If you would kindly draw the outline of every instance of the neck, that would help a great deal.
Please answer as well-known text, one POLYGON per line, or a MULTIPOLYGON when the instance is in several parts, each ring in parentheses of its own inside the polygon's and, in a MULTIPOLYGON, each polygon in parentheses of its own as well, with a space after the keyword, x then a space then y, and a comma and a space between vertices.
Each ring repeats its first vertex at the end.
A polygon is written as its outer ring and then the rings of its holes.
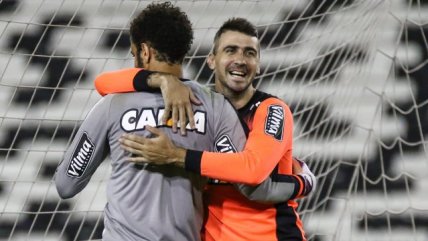
POLYGON ((166 73, 174 75, 180 78, 184 77, 183 76, 182 65, 180 64, 169 64, 165 62, 159 62, 155 61, 157 62, 150 63, 150 66, 147 66, 147 70, 153 71, 166 73))
POLYGON ((235 92, 227 88, 221 88, 220 86, 216 85, 216 91, 222 94, 231 102, 235 109, 239 109, 245 106, 250 100, 254 94, 256 90, 253 86, 250 85, 245 91, 239 92, 235 92))

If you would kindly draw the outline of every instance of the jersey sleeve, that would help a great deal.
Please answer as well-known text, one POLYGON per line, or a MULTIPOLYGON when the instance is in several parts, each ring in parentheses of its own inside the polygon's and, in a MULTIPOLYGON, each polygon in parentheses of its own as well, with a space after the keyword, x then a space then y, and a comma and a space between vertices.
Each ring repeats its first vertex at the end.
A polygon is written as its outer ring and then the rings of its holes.
POLYGON ((93 174, 109 152, 109 146, 107 137, 109 128, 108 121, 108 117, 109 101, 104 97, 91 110, 81 125, 72 142, 65 154, 57 169, 54 177, 57 190, 61 198, 70 198, 77 194, 86 186, 93 174))
POLYGON ((186 155, 185 166, 187 170, 195 172, 208 177, 225 181, 239 183, 254 185, 259 184, 265 180, 273 170, 281 158, 287 151, 291 150, 292 144, 292 137, 293 121, 291 112, 288 106, 283 102, 276 98, 268 98, 261 103, 255 113, 252 127, 245 148, 242 152, 234 153, 227 153, 201 152, 192 150, 188 150, 186 155))
POLYGON ((120 93, 140 91, 153 92, 158 90, 148 86, 148 76, 154 72, 138 68, 126 68, 128 69, 116 70, 118 71, 105 72, 98 75, 95 80, 95 87, 99 94, 103 96, 114 93, 120 93))
POLYGON ((301 189, 302 183, 298 176, 292 175, 282 175, 281 180, 276 179, 273 177, 269 177, 261 183, 255 186, 242 184, 234 184, 235 187, 246 197, 250 200, 254 201, 263 202, 269 202, 274 203, 285 202, 289 200, 294 199, 299 196, 301 189))
POLYGON ((302 167, 302 172, 297 175, 289 174, 280 174, 276 167, 269 177, 260 184, 255 186, 240 184, 234 184, 235 187, 245 196, 250 200, 261 202, 277 203, 284 202, 297 198, 302 198, 307 196, 315 190, 316 186, 316 179, 314 175, 306 164, 306 163, 298 159, 294 158, 302 167))

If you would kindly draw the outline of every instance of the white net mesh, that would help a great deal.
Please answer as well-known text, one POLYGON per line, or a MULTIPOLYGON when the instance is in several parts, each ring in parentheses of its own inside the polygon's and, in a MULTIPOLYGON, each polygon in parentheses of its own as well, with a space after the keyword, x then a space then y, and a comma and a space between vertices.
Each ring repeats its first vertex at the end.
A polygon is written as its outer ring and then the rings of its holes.
MULTIPOLYGON (((195 30, 195 40, 185 64, 185 76, 207 84, 212 81, 212 74, 205 64, 205 58, 211 49, 214 34, 223 21, 233 16, 245 17, 258 26, 262 45, 262 72, 254 83, 260 89, 283 98, 292 108, 295 119, 294 155, 305 159, 318 177, 318 189, 311 198, 301 200, 299 209, 309 240, 428 240, 426 229, 428 225, 427 179, 428 163, 427 145, 428 121, 428 2, 420 0, 318 0, 199 1, 174 1, 189 15, 195 30)), ((133 66, 129 50, 128 24, 133 15, 147 5, 149 1, 85 0, 2 0, 0 6, 0 108, 0 240, 77 240, 100 239, 102 230, 102 211, 105 204, 105 183, 110 173, 108 160, 101 166, 87 187, 73 199, 60 201, 52 181, 54 171, 81 120, 100 97, 93 89, 93 79, 100 72, 133 66)))

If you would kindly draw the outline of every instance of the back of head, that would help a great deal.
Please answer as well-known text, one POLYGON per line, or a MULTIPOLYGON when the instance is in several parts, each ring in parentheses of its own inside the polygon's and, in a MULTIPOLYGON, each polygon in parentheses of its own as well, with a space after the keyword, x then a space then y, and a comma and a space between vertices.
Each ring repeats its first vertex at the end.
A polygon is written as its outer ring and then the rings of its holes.
POLYGON ((214 49, 213 51, 215 55, 218 45, 218 41, 222 34, 228 31, 234 31, 239 32, 245 34, 249 36, 258 38, 258 33, 256 28, 252 23, 247 20, 243 18, 233 18, 229 19, 225 22, 223 24, 216 33, 215 37, 214 38, 214 49))
POLYGON ((181 64, 185 56, 190 49, 193 41, 193 32, 191 23, 185 13, 181 11, 179 7, 174 6, 169 2, 163 3, 152 3, 145 8, 138 16, 133 19, 130 28, 131 40, 139 49, 141 43, 146 43, 156 50, 156 57, 158 61, 167 62, 171 64, 181 64))

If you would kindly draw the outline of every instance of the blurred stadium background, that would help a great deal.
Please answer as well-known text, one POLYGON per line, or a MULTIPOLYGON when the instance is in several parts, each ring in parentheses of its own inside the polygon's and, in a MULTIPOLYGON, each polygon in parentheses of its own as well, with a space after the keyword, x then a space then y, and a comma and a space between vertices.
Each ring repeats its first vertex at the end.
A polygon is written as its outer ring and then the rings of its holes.
MULTIPOLYGON (((195 41, 185 65, 185 76, 206 84, 212 83, 212 76, 204 61, 211 48, 214 33, 224 20, 236 15, 247 18, 259 27, 262 46, 262 73, 254 83, 260 88, 282 98, 291 106, 295 118, 294 153, 307 161, 318 178, 318 189, 311 197, 301 200, 299 209, 309 241, 348 240, 371 240, 375 241, 428 240, 428 175, 428 155, 427 148, 428 126, 428 0, 300 0, 198 1, 172 1, 188 13, 195 27, 195 41)), ((102 211, 105 204, 105 185, 109 175, 109 161, 104 162, 84 191, 73 199, 60 201, 51 178, 64 151, 85 115, 100 97, 93 89, 93 79, 100 72, 133 66, 133 62, 129 52, 128 22, 134 15, 151 1, 114 0, 0 0, 0 240, 62 240, 66 241, 100 239, 103 226, 102 211)))

